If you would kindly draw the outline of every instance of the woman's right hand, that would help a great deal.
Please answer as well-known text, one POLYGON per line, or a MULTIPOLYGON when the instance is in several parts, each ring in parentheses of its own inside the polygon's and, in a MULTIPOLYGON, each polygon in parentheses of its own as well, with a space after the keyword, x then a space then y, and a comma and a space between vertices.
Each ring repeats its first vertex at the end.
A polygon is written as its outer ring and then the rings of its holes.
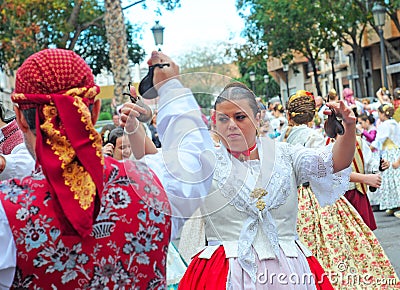
POLYGON ((153 79, 154 87, 156 88, 157 92, 161 86, 167 81, 174 78, 178 78, 179 74, 179 67, 171 58, 159 51, 153 51, 151 55, 151 58, 147 61, 148 65, 162 64, 169 63, 169 66, 165 66, 161 68, 157 67, 154 70, 154 75, 153 79))
POLYGON ((125 102, 120 110, 120 123, 119 123, 122 128, 125 128, 125 131, 130 132, 134 131, 137 127, 139 125, 138 123, 137 116, 138 118, 140 114, 145 114, 147 113, 146 109, 143 108, 135 104, 130 102, 125 102))
POLYGON ((373 187, 378 188, 381 186, 382 178, 380 174, 378 173, 374 174, 366 174, 365 177, 364 183, 368 185, 373 187))

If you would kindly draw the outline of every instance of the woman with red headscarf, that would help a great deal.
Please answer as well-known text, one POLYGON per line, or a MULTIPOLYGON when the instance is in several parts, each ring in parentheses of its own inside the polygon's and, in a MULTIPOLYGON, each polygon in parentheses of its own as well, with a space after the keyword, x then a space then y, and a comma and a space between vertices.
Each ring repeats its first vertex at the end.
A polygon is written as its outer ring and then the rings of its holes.
MULTIPOLYGON (((181 130, 163 140, 171 157, 168 170, 163 162, 151 170, 142 162, 125 161, 121 162, 102 154, 102 138, 94 127, 100 108, 100 102, 96 98, 100 88, 94 83, 93 74, 84 60, 72 51, 60 49, 46 49, 30 56, 17 71, 15 91, 12 95, 19 126, 24 133, 27 146, 37 162, 36 173, 21 180, 10 180, 0 183, 0 249, 4 249, 0 261, 0 288, 61 289, 122 289, 135 289, 166 288, 166 257, 171 231, 174 236, 179 226, 171 221, 171 203, 158 178, 163 179, 166 174, 175 174, 174 168, 182 175, 182 170, 174 145, 177 138, 185 149, 186 162, 193 162, 193 167, 212 163, 206 158, 199 158, 200 153, 212 147, 212 142, 200 115, 186 113, 199 108, 193 96, 187 88, 184 96, 177 96, 169 87, 169 78, 175 79, 179 72, 178 67, 170 60, 170 67, 155 71, 154 77, 159 89, 160 100, 165 103, 158 113, 164 117, 159 123, 161 134, 168 128, 176 124, 181 130), (194 133, 191 126, 199 129, 194 133)), ((181 182, 171 182, 169 191, 177 195, 187 191, 200 196, 207 192, 210 180, 201 176, 203 183, 185 185, 181 182)), ((153 64, 160 63, 160 58, 151 58, 153 64)), ((190 208, 186 207, 186 214, 191 215, 190 208)), ((128 134, 136 133, 131 129, 128 134)), ((139 124, 131 122, 137 128, 139 124)))

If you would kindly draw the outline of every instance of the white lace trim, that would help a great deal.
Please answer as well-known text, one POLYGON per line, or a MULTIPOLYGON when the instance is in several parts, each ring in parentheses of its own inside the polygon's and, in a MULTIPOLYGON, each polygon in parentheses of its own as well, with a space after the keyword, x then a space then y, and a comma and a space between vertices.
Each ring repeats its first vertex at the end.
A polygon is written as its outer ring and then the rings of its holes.
POLYGON ((299 183, 309 182, 313 192, 318 200, 320 206, 323 207, 335 203, 348 189, 350 180, 351 166, 337 173, 333 173, 333 155, 332 151, 333 143, 321 149, 308 149, 298 145, 291 148, 302 155, 299 183), (318 155, 314 153, 318 151, 318 155))

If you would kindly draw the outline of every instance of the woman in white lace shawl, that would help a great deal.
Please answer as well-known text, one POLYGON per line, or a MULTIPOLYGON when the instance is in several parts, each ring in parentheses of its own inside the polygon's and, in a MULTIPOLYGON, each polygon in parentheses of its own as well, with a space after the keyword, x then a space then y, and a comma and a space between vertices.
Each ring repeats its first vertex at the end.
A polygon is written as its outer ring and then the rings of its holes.
POLYGON ((296 231, 297 209, 297 186, 309 180, 321 204, 333 204, 347 189, 350 170, 349 166, 353 157, 355 140, 355 116, 343 103, 328 103, 344 120, 345 134, 339 137, 333 146, 317 150, 275 141, 268 138, 257 138, 259 115, 254 93, 241 83, 231 83, 226 86, 215 102, 215 113, 212 118, 221 141, 221 147, 215 148, 216 160, 212 187, 200 210, 204 221, 207 244, 193 259, 179 285, 179 289, 279 289, 283 287, 287 289, 333 289, 326 278, 322 284, 319 276, 324 272, 315 259, 306 260, 310 253, 298 240, 296 231))
MULTIPOLYGON (((350 203, 343 195, 332 205, 324 207, 320 206, 312 190, 308 184, 302 184, 298 190, 299 208, 297 228, 300 240, 303 244, 307 246, 322 265, 327 273, 335 289, 356 289, 361 285, 356 284, 354 277, 369 277, 370 281, 362 281, 370 287, 376 289, 381 287, 378 282, 383 280, 396 279, 395 272, 378 241, 373 233, 350 203)), ((322 134, 307 126, 313 119, 315 112, 315 102, 311 93, 301 90, 290 98, 287 106, 289 126, 284 135, 284 141, 294 145, 298 144, 311 148, 320 148, 325 147, 325 140, 322 134)), ((359 179, 360 174, 351 173, 350 182, 354 178, 359 179)), ((368 160, 363 160, 364 164, 368 165, 368 160)), ((364 174, 366 180, 369 176, 364 174)))

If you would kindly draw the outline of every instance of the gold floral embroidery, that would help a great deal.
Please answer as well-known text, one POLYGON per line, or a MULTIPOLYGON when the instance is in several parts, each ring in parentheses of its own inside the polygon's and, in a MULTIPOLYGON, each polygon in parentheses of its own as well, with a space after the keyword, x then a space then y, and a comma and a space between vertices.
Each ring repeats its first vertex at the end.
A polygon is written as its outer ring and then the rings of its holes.
POLYGON ((60 130, 54 127, 52 120, 57 117, 57 110, 54 106, 50 105, 44 105, 43 112, 45 119, 44 123, 41 126, 41 128, 47 137, 46 142, 48 145, 52 145, 52 149, 57 156, 59 156, 59 160, 61 161, 61 168, 64 169, 66 164, 71 162, 75 156, 75 152, 69 141, 67 140, 66 136, 62 136, 60 130))
POLYGON ((70 186, 72 192, 74 192, 74 199, 78 200, 81 207, 85 210, 90 207, 91 203, 93 202, 96 191, 95 183, 93 181, 89 173, 81 166, 75 161, 67 165, 64 171, 63 176, 65 179, 65 184, 70 186))
MULTIPOLYGON (((23 93, 12 93, 11 98, 11 99, 13 102, 17 102, 21 100, 28 100, 28 97, 23 93)), ((50 95, 46 95, 46 98, 49 100, 51 100, 51 96, 50 95)))
POLYGON ((79 88, 73 88, 69 90, 65 93, 66 95, 75 96, 79 96, 85 98, 91 99, 95 97, 98 93, 97 89, 98 88, 94 87, 89 88, 83 87, 79 88))
POLYGON ((256 203, 256 207, 261 211, 266 207, 266 203, 265 202, 262 198, 268 194, 268 192, 263 188, 256 188, 251 192, 250 197, 258 199, 256 203))
POLYGON ((92 146, 95 150, 96 152, 96 156, 100 158, 101 160, 101 164, 104 165, 104 158, 102 152, 102 142, 101 137, 95 129, 91 121, 91 115, 85 104, 83 102, 81 98, 77 97, 75 97, 74 105, 77 106, 78 110, 81 114, 82 115, 81 120, 82 123, 86 124, 85 129, 90 132, 89 139, 94 142, 92 142, 92 146))
MULTIPOLYGON (((78 201, 81 208, 85 210, 90 207, 96 193, 96 187, 90 175, 83 166, 79 165, 77 161, 73 161, 76 156, 76 154, 68 139, 62 133, 62 128, 56 128, 54 125, 54 118, 58 118, 57 114, 57 110, 52 104, 44 106, 43 111, 45 121, 41 126, 41 128, 47 137, 46 143, 50 145, 53 151, 59 158, 63 172, 63 176, 65 183, 71 190, 74 194, 74 199, 78 201)), ((74 96, 74 105, 82 116, 81 121, 86 124, 85 129, 89 131, 89 137, 92 142, 92 147, 96 150, 96 155, 100 158, 102 166, 104 163, 101 147, 101 138, 91 123, 91 116, 89 111, 80 97, 74 96)), ((72 93, 78 93, 73 88, 72 93)))
POLYGON ((261 211, 264 210, 264 209, 266 205, 265 201, 261 200, 263 199, 258 199, 256 203, 256 207, 261 211))
POLYGON ((15 101, 21 100, 25 100, 28 98, 24 95, 26 94, 20 93, 13 93, 12 96, 12 100, 15 101))

